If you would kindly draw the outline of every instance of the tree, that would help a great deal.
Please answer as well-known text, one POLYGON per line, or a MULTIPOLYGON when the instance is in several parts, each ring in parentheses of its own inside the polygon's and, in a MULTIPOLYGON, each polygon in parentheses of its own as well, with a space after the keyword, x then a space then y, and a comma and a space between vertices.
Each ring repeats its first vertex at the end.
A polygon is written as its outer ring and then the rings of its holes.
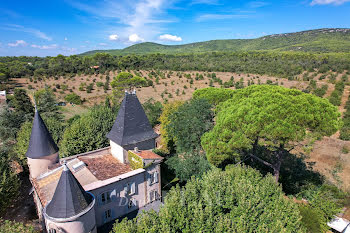
POLYGON ((196 99, 201 98, 205 99, 210 103, 216 106, 216 105, 229 99, 233 96, 234 90, 228 89, 220 88, 208 87, 210 88, 205 88, 196 90, 193 94, 193 99, 196 99))
POLYGON ((213 113, 211 109, 212 105, 208 101, 204 99, 195 99, 185 103, 179 107, 176 111, 169 115, 169 123, 165 126, 168 133, 174 140, 176 147, 176 151, 179 153, 186 152, 199 151, 201 148, 201 136, 212 128, 213 124, 213 113))
POLYGON ((200 178, 204 174, 211 169, 211 166, 207 160, 205 154, 201 153, 183 153, 185 154, 171 156, 166 162, 170 169, 174 170, 176 176, 181 182, 185 182, 191 179, 192 176, 200 178))
POLYGON ((172 113, 177 111, 177 109, 184 103, 181 101, 175 101, 166 104, 163 106, 163 110, 161 115, 159 119, 160 123, 161 144, 161 150, 167 153, 168 153, 172 152, 173 148, 173 138, 170 136, 166 127, 170 122, 169 117, 172 113))
POLYGON ((149 98, 147 101, 142 104, 144 110, 152 126, 153 127, 160 123, 159 120, 159 118, 162 112, 163 106, 160 101, 156 101, 152 98, 149 98))
POLYGON ((77 104, 75 105, 80 105, 82 102, 81 97, 75 93, 72 93, 68 94, 64 97, 65 101, 69 102, 70 103, 77 104))
POLYGON ((139 87, 141 87, 147 84, 146 80, 143 78, 138 76, 134 76, 130 73, 126 72, 122 72, 118 74, 111 83, 111 85, 113 89, 113 93, 116 99, 119 99, 122 95, 123 91, 126 90, 131 92, 134 88, 139 87))
POLYGON ((61 156, 65 157, 98 149, 108 146, 109 142, 106 136, 111 129, 113 124, 116 117, 116 111, 110 108, 102 106, 96 106, 91 108, 88 113, 73 121, 71 125, 67 127, 64 133, 63 138, 61 142, 61 149, 63 153, 61 156))
POLYGON ((202 136, 202 145, 207 154, 209 162, 217 166, 221 165, 228 161, 239 161, 245 156, 249 156, 264 164, 272 170, 277 182, 278 180, 282 161, 295 144, 303 140, 307 134, 313 134, 319 137, 331 135, 337 131, 341 125, 340 118, 340 114, 335 106, 331 105, 328 100, 293 89, 289 89, 277 86, 265 85, 252 86, 234 92, 233 97, 219 106, 220 111, 217 113, 216 124, 213 130, 202 136), (271 154, 272 160, 268 162, 259 157, 257 152, 258 148, 262 148, 266 151, 271 154))
POLYGON ((306 232, 301 223, 301 217, 297 205, 291 200, 285 197, 280 186, 278 186, 270 175, 264 177, 257 171, 251 168, 236 166, 228 166, 224 172, 216 168, 204 175, 202 179, 197 178, 193 178, 188 182, 184 188, 177 187, 170 190, 165 199, 164 205, 160 209, 158 214, 153 211, 144 212, 136 218, 132 220, 125 219, 120 222, 115 224, 113 230, 115 233, 146 232, 306 232))
POLYGON ((23 113, 24 115, 28 114, 33 116, 34 110, 31 101, 29 97, 24 89, 16 89, 15 88, 13 97, 10 103, 10 106, 13 106, 15 109, 15 111, 23 113))
MULTIPOLYGON (((3 143, 0 149, 0 212, 4 211, 12 202, 17 196, 20 185, 20 182, 18 176, 14 172, 11 167, 10 164, 12 161, 9 155, 11 148, 7 144, 3 143)), ((0 225, 0 233, 1 231, 1 223, 0 225)))
POLYGON ((59 120, 63 120, 63 116, 57 104, 56 98, 51 89, 47 88, 36 91, 34 94, 34 97, 36 102, 37 108, 41 115, 41 116, 46 117, 55 118, 59 120))

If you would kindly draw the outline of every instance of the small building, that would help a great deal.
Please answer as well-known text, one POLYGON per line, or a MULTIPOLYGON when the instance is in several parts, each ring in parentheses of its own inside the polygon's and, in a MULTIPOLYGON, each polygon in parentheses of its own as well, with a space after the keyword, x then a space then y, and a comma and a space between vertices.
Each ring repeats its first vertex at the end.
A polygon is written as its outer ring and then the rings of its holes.
POLYGON ((33 194, 39 218, 44 224, 48 232, 72 232, 76 233, 85 232, 97 232, 97 228, 116 219, 148 206, 156 206, 155 203, 160 203, 161 194, 160 173, 160 164, 163 158, 151 151, 155 148, 155 140, 158 136, 153 130, 141 105, 135 93, 126 93, 115 122, 107 137, 110 141, 110 146, 98 150, 59 159, 59 151, 40 116, 37 110, 35 114, 29 146, 26 154, 30 172, 30 179, 33 185, 33 194))
POLYGON ((0 91, 0 105, 2 105, 6 104, 6 91, 0 91))

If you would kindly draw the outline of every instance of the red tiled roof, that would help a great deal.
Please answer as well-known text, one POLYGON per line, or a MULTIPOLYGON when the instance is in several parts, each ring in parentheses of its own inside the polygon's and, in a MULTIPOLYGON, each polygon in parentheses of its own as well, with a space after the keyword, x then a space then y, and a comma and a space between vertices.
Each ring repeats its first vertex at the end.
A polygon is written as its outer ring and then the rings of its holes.
POLYGON ((145 150, 141 151, 137 151, 139 152, 132 151, 143 159, 162 159, 164 158, 160 156, 153 152, 149 150, 145 150))

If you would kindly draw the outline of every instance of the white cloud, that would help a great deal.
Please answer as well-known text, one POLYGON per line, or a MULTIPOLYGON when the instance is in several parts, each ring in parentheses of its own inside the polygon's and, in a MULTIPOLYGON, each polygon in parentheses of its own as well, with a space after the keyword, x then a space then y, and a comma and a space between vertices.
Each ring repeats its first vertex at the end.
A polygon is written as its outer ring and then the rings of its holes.
POLYGON ((106 0, 98 2, 92 6, 84 3, 82 0, 69 0, 70 4, 78 9, 86 12, 95 16, 99 19, 110 20, 116 19, 117 25, 113 26, 110 24, 106 25, 106 30, 109 34, 115 34, 112 32, 118 31, 118 40, 127 42, 131 42, 128 37, 133 34, 142 35, 142 40, 152 40, 158 34, 162 33, 162 24, 175 22, 176 18, 171 18, 165 10, 168 9, 174 4, 174 0, 169 1, 165 0, 137 0, 133 1, 123 0, 106 0))
POLYGON ((114 34, 110 35, 109 36, 109 40, 114 41, 118 39, 119 38, 118 35, 114 34))
POLYGON ((337 5, 341 5, 347 2, 350 2, 350 0, 313 0, 311 3, 311 5, 326 5, 330 4, 337 5))
POLYGON ((69 38, 65 37, 64 40, 67 41, 68 39, 69 38))
POLYGON ((12 47, 23 46, 27 46, 28 44, 23 40, 16 40, 16 42, 14 43, 8 43, 8 46, 12 47))
POLYGON ((145 40, 139 36, 135 33, 130 35, 129 36, 129 41, 135 43, 142 42, 145 40))
POLYGON ((55 49, 59 47, 58 46, 57 44, 45 45, 40 45, 32 44, 31 47, 45 50, 51 49, 55 49))
POLYGON ((37 29, 31 28, 27 28, 20 25, 11 24, 8 24, 0 26, 0 28, 5 29, 3 30, 18 31, 28 33, 33 35, 38 38, 50 41, 53 39, 47 35, 39 30, 37 29))
POLYGON ((97 45, 103 46, 107 46, 107 44, 105 43, 100 43, 97 45))
POLYGON ((159 38, 160 40, 169 41, 178 41, 176 42, 182 41, 182 38, 178 36, 174 35, 166 34, 162 34, 164 35, 160 35, 159 38))

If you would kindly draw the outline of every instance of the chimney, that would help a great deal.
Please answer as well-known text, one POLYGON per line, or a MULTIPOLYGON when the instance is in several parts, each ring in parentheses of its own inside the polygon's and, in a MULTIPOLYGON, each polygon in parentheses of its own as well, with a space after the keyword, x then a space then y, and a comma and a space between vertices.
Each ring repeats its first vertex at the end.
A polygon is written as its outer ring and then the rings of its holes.
POLYGON ((134 152, 136 153, 140 152, 138 150, 138 147, 134 147, 134 152))

